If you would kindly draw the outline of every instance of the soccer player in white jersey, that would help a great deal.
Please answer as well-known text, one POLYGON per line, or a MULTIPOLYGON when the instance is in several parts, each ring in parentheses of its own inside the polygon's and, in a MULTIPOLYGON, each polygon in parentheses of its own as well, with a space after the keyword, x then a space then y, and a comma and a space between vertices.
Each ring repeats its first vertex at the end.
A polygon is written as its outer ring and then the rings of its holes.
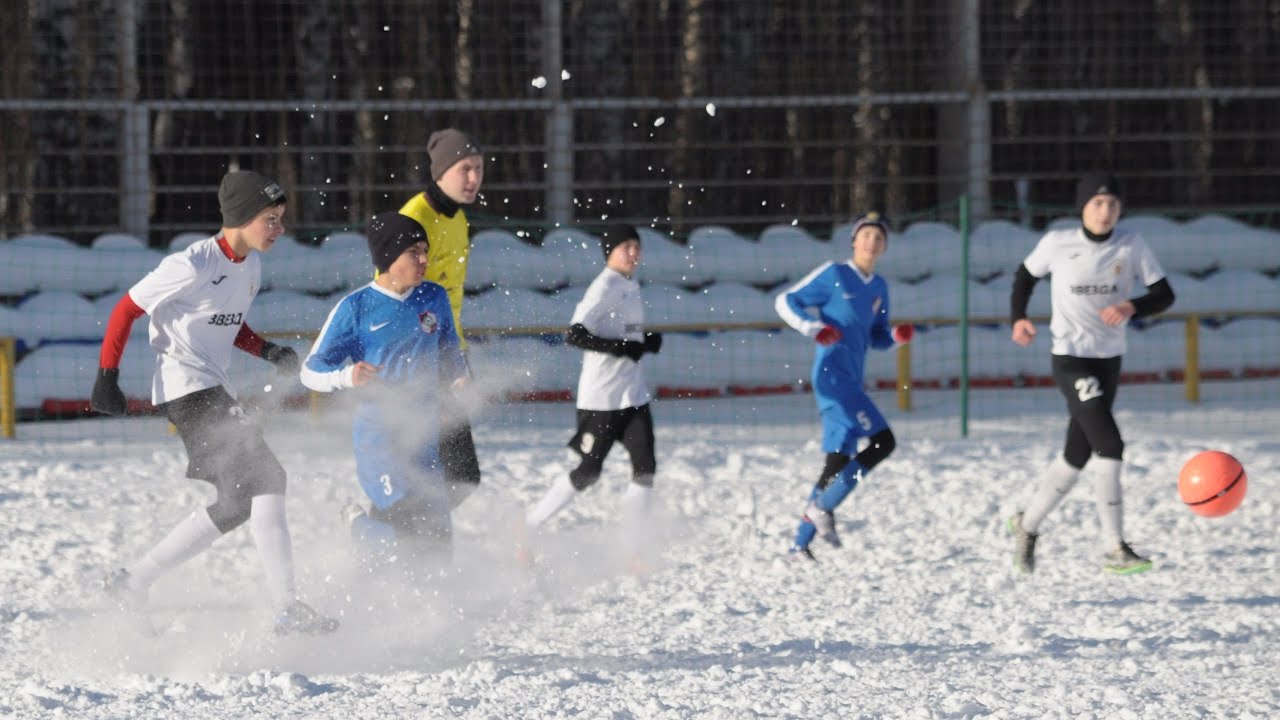
POLYGON ((629 452, 632 468, 631 482, 623 497, 624 547, 634 570, 642 567, 639 536, 649 507, 656 468, 653 422, 650 409, 652 394, 639 361, 645 353, 659 353, 663 339, 660 333, 644 331, 644 307, 635 273, 641 258, 640 236, 635 227, 623 224, 608 226, 600 236, 606 267, 592 282, 574 311, 566 342, 585 351, 576 395, 577 430, 567 445, 581 460, 576 468, 554 482, 541 500, 517 521, 518 555, 527 562, 530 558, 526 532, 535 531, 600 477, 604 460, 615 442, 620 442, 629 452))
POLYGON ((451 534, 450 507, 440 449, 442 395, 466 383, 467 372, 446 289, 424 278, 429 250, 427 231, 414 219, 395 212, 375 214, 366 230, 373 266, 379 271, 371 283, 343 297, 329 315, 303 365, 301 376, 304 385, 321 393, 354 388, 358 402, 352 428, 358 481, 373 505, 368 511, 352 506, 344 513, 358 548, 374 566, 388 566, 399 559, 406 577, 417 574, 423 562, 448 560, 451 534))
POLYGON ((1074 485, 1087 462, 1095 464, 1094 491, 1106 556, 1104 570, 1122 575, 1150 570, 1152 562, 1133 551, 1124 538, 1122 495, 1120 481, 1124 444, 1112 410, 1120 376, 1122 356, 1126 349, 1125 325, 1132 319, 1158 314, 1172 305, 1175 296, 1156 257, 1140 234, 1115 228, 1121 213, 1122 197, 1119 182, 1108 173, 1091 173, 1077 185, 1076 200, 1082 215, 1082 227, 1047 232, 1017 270, 1011 295, 1012 341, 1021 346, 1031 345, 1038 331, 1026 313, 1034 284, 1051 274, 1051 330, 1052 376, 1066 400, 1069 418, 1064 449, 1042 475, 1026 508, 1008 519, 1007 526, 1016 539, 1015 567, 1026 574, 1035 570, 1034 546, 1043 520, 1074 485), (1145 294, 1132 298, 1138 286, 1145 287, 1145 294))
POLYGON ((864 388, 864 364, 869 348, 887 350, 910 341, 914 331, 912 325, 889 326, 889 289, 884 279, 873 271, 887 247, 888 226, 880 214, 872 211, 856 219, 851 234, 852 258, 840 264, 826 262, 778 295, 775 304, 778 314, 793 328, 817 343, 810 381, 822 420, 824 465, 807 501, 789 556, 793 559, 815 560, 809 545, 817 535, 834 547, 841 546, 833 513, 867 473, 890 455, 897 446, 893 431, 864 388), (858 448, 865 437, 865 447, 858 448))
POLYGON ((270 595, 278 611, 273 629, 277 634, 333 632, 338 621, 322 616, 297 598, 291 543, 285 510, 286 473, 264 441, 260 427, 236 404, 227 371, 233 346, 272 363, 282 374, 296 376, 299 361, 293 349, 265 341, 244 322, 260 286, 260 254, 269 250, 283 231, 286 196, 277 183, 253 171, 232 171, 223 178, 218 193, 223 225, 217 234, 169 256, 130 289, 111 312, 100 355, 100 367, 91 400, 93 410, 112 415, 125 415, 129 406, 118 384, 118 368, 133 322, 144 314, 150 315, 149 340, 156 357, 151 400, 175 426, 189 457, 187 477, 210 482, 218 493, 212 505, 193 512, 137 561, 108 575, 103 586, 121 605, 140 612, 151 584, 162 574, 210 547, 220 537, 248 521, 266 576, 270 595))

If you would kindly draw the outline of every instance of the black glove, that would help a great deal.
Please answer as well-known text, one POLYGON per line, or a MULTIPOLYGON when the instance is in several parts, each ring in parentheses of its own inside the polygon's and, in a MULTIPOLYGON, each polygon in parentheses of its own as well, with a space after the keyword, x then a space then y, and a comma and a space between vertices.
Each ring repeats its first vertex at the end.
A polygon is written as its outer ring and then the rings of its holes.
POLYGON ((652 354, 656 354, 660 352, 663 340, 662 334, 658 332, 646 332, 644 343, 645 351, 652 354))
POLYGON ((127 400, 119 386, 118 381, 119 370, 115 368, 99 368, 91 396, 90 407, 93 411, 114 416, 121 416, 127 414, 127 400))
POLYGON ((639 362, 646 350, 646 344, 638 341, 624 341, 621 354, 630 358, 634 361, 639 362))
POLYGON ((297 353, 290 347, 276 344, 269 342, 264 342, 261 354, 262 358, 275 366, 279 375, 298 375, 300 371, 300 363, 297 353))

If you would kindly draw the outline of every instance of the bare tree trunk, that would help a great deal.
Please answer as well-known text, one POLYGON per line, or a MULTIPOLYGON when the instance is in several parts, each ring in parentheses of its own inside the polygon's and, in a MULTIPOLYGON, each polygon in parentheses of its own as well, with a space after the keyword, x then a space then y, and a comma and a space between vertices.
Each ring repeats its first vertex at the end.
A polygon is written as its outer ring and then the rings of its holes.
MULTIPOLYGON (((420 56, 421 48, 429 45, 426 13, 416 12, 402 22, 396 38, 400 46, 399 56, 403 59, 392 80, 392 97, 400 101, 411 100, 417 91, 429 91, 427 84, 419 81, 417 74, 425 64, 425 59, 420 56)), ((398 159, 399 169, 397 179, 413 188, 421 188, 425 178, 429 178, 429 162, 426 158, 425 147, 429 131, 427 119, 420 113, 401 112, 395 114, 390 139, 393 144, 408 148, 402 157, 398 159)), ((409 189, 401 197, 392 198, 388 208, 397 207, 414 194, 415 190, 409 189)))
MULTIPOLYGON (((352 140, 351 170, 349 174, 350 198, 345 215, 346 223, 360 224, 375 212, 382 209, 374 202, 373 189, 375 182, 376 164, 373 151, 377 144, 375 124, 375 114, 367 110, 356 110, 354 117, 355 136, 352 140)), ((345 55, 347 66, 344 73, 349 82, 348 99, 358 101, 369 98, 369 81, 365 70, 372 65, 369 49, 377 40, 379 31, 374 28, 374 18, 362 11, 358 2, 353 5, 354 16, 350 18, 350 26, 347 30, 353 40, 349 44, 352 51, 345 55)))
POLYGON ((455 96, 459 99, 470 99, 472 95, 474 79, 474 66, 472 42, 472 30, 475 23, 475 0, 457 0, 458 28, 455 43, 455 96))
MULTIPOLYGON (((1193 181, 1183 185, 1186 193, 1184 201, 1190 204, 1203 204, 1212 196, 1212 177, 1210 173, 1213 157, 1214 110, 1212 101, 1206 98, 1179 103, 1171 102, 1167 105, 1174 116, 1170 118, 1172 128, 1188 123, 1197 136, 1193 143, 1185 143, 1174 140, 1170 142, 1175 167, 1185 167, 1194 169, 1193 181)), ((1174 39, 1175 45, 1171 50, 1177 59, 1176 63, 1182 84, 1209 90, 1210 84, 1202 35, 1196 25, 1190 0, 1156 0, 1163 35, 1174 39)))
MULTIPOLYGON (((633 0, 585 0, 573 5, 568 21, 572 37, 578 38, 566 60, 566 67, 579 68, 574 79, 592 89, 592 95, 604 97, 624 97, 627 90, 627 75, 619 70, 626 57, 623 36, 626 27, 632 26, 633 0)), ((584 113, 574 124, 584 137, 599 138, 608 143, 618 143, 626 137, 626 110, 614 109, 584 113)), ((578 168, 581 179, 621 182, 627 176, 626 155, 615 144, 591 155, 588 162, 578 168)), ((602 214, 642 213, 652 215, 653 208, 629 207, 623 197, 597 197, 587 194, 579 200, 579 209, 585 217, 598 217, 602 214), (598 209, 589 205, 595 200, 614 203, 598 209), (621 211, 616 203, 624 199, 621 211)), ((625 196, 625 189, 619 192, 625 196)))
MULTIPOLYGON (((194 18, 189 0, 168 0, 169 17, 164 25, 167 31, 165 60, 167 71, 163 76, 164 97, 180 100, 188 98, 194 86, 196 71, 194 67, 194 48, 191 39, 194 35, 194 18)), ((183 160, 165 155, 165 149, 187 146, 189 124, 175 121, 174 111, 166 108, 155 112, 151 129, 151 145, 153 149, 153 160, 149 165, 151 180, 149 186, 153 189, 179 176, 183 171, 183 160)), ((150 201, 152 217, 173 219, 166 206, 165 199, 153 191, 150 201)))
MULTIPOLYGON (((34 199, 32 194, 35 178, 36 159, 32 133, 32 113, 28 111, 7 111, 0 114, 0 239, 14 231, 30 230, 34 224, 34 199)), ((33 51, 34 23, 30 3, 15 3, 0 19, 0 32, 6 40, 7 48, 0 56, 3 60, 0 70, 0 95, 9 98, 33 98, 33 79, 35 72, 33 51)))
MULTIPOLYGON (((680 97, 691 97, 697 95, 702 86, 704 54, 702 36, 703 0, 685 0, 685 12, 681 38, 679 62, 680 97)), ((692 119, 689 110, 677 110, 673 131, 675 138, 675 144, 670 163, 672 184, 669 192, 667 214, 677 224, 684 215, 688 196, 684 187, 685 182, 689 180, 692 119)))
MULTIPOLYGON (((298 142, 302 151, 298 156, 296 169, 291 167, 292 163, 281 163, 277 172, 279 180, 285 188, 307 188, 302 192, 296 192, 289 205, 289 214, 302 222, 313 223, 325 219, 325 209, 331 207, 333 199, 325 190, 326 184, 334 178, 336 169, 334 153, 311 152, 310 148, 335 144, 336 123, 334 113, 327 111, 294 113, 300 120, 298 142), (308 188, 319 188, 321 192, 313 192, 308 188)), ((335 56, 338 28, 344 15, 341 0, 313 0, 299 7, 293 30, 295 55, 297 59, 297 77, 302 97, 320 99, 338 97, 334 87, 333 68, 341 61, 335 56)), ((282 118, 279 125, 283 137, 288 137, 288 121, 282 118)), ((358 43, 351 43, 349 47, 358 47, 358 43)))
MULTIPOLYGON (((883 132, 878 107, 867 102, 858 106, 853 117, 855 136, 853 163, 853 181, 850 188, 850 204, 855 214, 878 208, 883 196, 874 190, 870 180, 883 174, 877 144, 883 132)), ((875 9, 868 7, 865 12, 856 22, 853 29, 853 40, 859 49, 857 54, 858 62, 855 72, 857 95, 868 96, 875 92, 878 73, 876 33, 874 31, 875 9)))

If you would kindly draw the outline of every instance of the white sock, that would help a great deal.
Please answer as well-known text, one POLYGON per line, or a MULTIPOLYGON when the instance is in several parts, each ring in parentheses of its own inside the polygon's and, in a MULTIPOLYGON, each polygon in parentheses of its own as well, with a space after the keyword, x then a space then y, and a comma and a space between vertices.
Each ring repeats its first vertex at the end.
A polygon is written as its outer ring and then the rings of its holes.
POLYGON ((1093 482, 1095 497, 1100 523, 1102 539, 1108 551, 1116 548, 1123 539, 1123 504, 1120 477, 1122 470, 1122 460, 1096 457, 1092 461, 1097 467, 1093 482))
POLYGON ((1080 471, 1070 465, 1060 454, 1050 464, 1041 478, 1036 491, 1023 513, 1022 529, 1034 534, 1045 517, 1065 496, 1077 482, 1080 471))
POLYGON ((526 526, 530 529, 537 529, 548 519, 553 516, 569 504, 574 498, 577 492, 567 475, 557 478, 542 499, 531 509, 526 514, 526 526))
POLYGON ((264 570, 272 602, 277 606, 283 606, 295 599, 296 593, 291 543, 286 517, 285 496, 281 494, 253 496, 249 524, 264 570))
POLYGON ((133 565, 127 568, 132 582, 140 589, 146 588, 164 573, 178 566, 207 549, 221 534, 209 516, 207 510, 201 509, 193 512, 185 518, 133 565))
POLYGON ((629 556, 634 555, 640 551, 647 524, 652 498, 652 487, 648 487, 632 482, 624 494, 621 502, 622 510, 622 540, 624 549, 629 556))

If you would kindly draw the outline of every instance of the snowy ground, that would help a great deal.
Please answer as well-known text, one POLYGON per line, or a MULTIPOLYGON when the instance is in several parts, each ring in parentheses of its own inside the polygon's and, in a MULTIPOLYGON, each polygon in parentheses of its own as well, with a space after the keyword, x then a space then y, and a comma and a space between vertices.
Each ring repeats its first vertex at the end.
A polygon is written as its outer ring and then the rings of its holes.
POLYGON ((487 483, 457 514, 456 568, 409 592, 380 591, 352 567, 337 509, 357 492, 343 417, 267 416, 268 438, 291 475, 289 509, 303 588, 314 605, 343 616, 344 626, 334 638, 267 641, 260 571, 245 528, 157 584, 152 597, 160 638, 142 638, 110 611, 92 585, 102 572, 139 552, 210 494, 204 485, 180 479, 186 462, 180 442, 153 419, 21 425, 19 440, 0 443, 0 717, 155 718, 537 718, 969 718, 1263 718, 1280 716, 1280 570, 1277 566, 1280 457, 1280 383, 1213 384, 1201 407, 1181 403, 1177 386, 1122 389, 1120 418, 1128 443, 1125 481, 1128 535, 1137 549, 1154 554, 1156 571, 1127 578, 1102 574, 1090 487, 1085 479, 1044 527, 1036 576, 1015 577, 1001 519, 1026 497, 1029 482, 1056 450, 1062 435, 1061 403, 1051 390, 986 391, 966 439, 959 438, 954 393, 918 393, 912 414, 895 412, 891 395, 877 395, 900 439, 897 453, 860 486, 839 514, 845 549, 818 548, 820 565, 798 568, 781 562, 801 501, 819 466, 814 413, 807 395, 657 404, 661 512, 652 573, 629 576, 616 552, 616 509, 627 471, 622 457, 611 458, 604 480, 556 519, 533 574, 511 560, 508 520, 567 468, 564 448, 573 418, 569 405, 525 405, 491 410, 475 423, 487 483), (1238 512, 1216 521, 1195 517, 1175 494, 1178 469, 1193 452, 1211 447, 1234 453, 1250 471, 1249 495, 1238 512))

